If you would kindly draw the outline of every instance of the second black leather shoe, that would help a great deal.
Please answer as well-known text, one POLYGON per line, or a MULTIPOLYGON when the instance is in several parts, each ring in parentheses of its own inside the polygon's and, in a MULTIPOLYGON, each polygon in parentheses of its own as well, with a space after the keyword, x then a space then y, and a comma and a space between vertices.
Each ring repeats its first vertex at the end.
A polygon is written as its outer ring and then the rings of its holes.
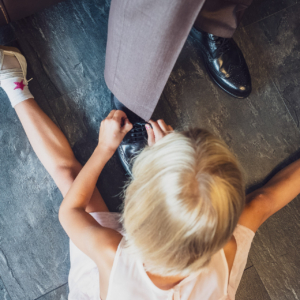
POLYGON ((252 90, 251 83, 251 79, 247 64, 239 47, 232 38, 224 38, 215 36, 215 35, 200 31, 194 28, 191 32, 191 35, 195 38, 200 41, 200 48, 202 57, 207 71, 212 79, 219 87, 232 96, 238 98, 245 98, 249 96, 252 90))
POLYGON ((125 112, 129 120, 133 124, 133 128, 128 132, 119 146, 117 150, 117 153, 122 165, 125 170, 127 174, 132 176, 132 168, 135 157, 142 151, 147 144, 147 140, 148 136, 145 126, 148 123, 138 116, 131 111, 126 107, 112 94, 113 107, 118 110, 121 110, 125 112))

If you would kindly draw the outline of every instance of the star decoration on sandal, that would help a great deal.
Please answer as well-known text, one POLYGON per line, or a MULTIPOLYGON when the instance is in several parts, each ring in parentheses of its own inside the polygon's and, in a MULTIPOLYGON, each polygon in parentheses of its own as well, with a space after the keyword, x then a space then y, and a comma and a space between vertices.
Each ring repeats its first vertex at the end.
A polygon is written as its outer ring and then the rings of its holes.
POLYGON ((13 83, 17 86, 14 88, 14 90, 19 89, 23 90, 25 86, 23 83, 23 80, 20 81, 22 82, 15 82, 13 83))

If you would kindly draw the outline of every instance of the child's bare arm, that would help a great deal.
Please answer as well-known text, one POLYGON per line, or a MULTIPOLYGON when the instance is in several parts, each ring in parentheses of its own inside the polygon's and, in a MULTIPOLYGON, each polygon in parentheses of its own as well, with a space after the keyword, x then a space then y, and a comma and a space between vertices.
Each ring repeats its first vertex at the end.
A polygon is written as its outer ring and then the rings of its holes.
POLYGON ((64 229, 75 245, 95 261, 100 257, 99 253, 111 255, 117 247, 122 237, 119 233, 111 229, 105 228, 99 225, 86 211, 87 206, 95 188, 97 180, 102 170, 107 162, 111 157, 122 140, 125 135, 132 127, 124 113, 119 111, 112 111, 105 120, 101 123, 99 139, 99 144, 89 160, 78 175, 64 199, 61 205, 59 213, 59 219, 64 229))
POLYGON ((279 172, 263 187, 247 195, 247 204, 240 218, 239 223, 249 228, 255 232, 260 226, 260 225, 276 212, 282 208, 296 197, 300 192, 300 160, 297 160, 279 172))

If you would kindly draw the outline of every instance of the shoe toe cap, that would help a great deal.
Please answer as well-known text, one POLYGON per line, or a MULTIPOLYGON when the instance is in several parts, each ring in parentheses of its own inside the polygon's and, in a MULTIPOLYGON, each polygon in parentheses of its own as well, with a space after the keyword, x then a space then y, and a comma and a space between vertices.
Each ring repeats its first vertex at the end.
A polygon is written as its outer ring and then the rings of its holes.
POLYGON ((252 90, 251 83, 250 84, 244 85, 239 86, 237 90, 236 89, 236 94, 238 98, 244 98, 248 97, 251 93, 252 90))
POLYGON ((238 84, 239 83, 234 84, 230 84, 230 86, 228 89, 232 95, 238 98, 247 98, 251 93, 252 89, 251 80, 250 81, 246 83, 242 83, 238 84))
POLYGON ((252 87, 251 80, 250 76, 238 76, 238 75, 234 77, 228 82, 228 86, 229 90, 235 97, 240 98, 245 98, 249 96, 252 90, 252 87))
POLYGON ((229 76, 222 76, 223 74, 221 75, 216 72, 213 73, 214 76, 212 76, 216 83, 225 91, 231 95, 238 98, 245 98, 249 96, 252 90, 251 77, 247 67, 238 69, 233 72, 229 73, 225 73, 229 76))

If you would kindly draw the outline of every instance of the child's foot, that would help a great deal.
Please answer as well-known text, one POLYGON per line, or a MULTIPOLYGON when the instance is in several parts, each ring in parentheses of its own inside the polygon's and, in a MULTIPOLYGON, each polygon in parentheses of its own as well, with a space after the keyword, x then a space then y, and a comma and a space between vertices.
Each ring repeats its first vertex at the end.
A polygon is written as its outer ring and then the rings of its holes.
POLYGON ((10 100, 13 107, 14 107, 19 103, 25 100, 33 97, 28 88, 28 82, 26 78, 27 70, 27 65, 25 57, 23 56, 17 48, 10 47, 0 46, 0 84, 7 94, 10 100))

